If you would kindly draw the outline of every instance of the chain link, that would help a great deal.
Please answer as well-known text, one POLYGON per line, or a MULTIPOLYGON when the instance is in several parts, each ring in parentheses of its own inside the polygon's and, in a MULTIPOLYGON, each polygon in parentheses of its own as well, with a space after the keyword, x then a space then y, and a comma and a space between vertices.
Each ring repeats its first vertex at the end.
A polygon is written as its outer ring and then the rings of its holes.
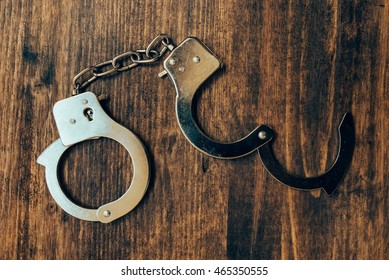
POLYGON ((89 85, 98 79, 104 77, 119 73, 120 72, 127 71, 141 64, 151 64, 157 61, 165 54, 167 50, 173 50, 174 46, 170 43, 170 39, 164 34, 158 34, 151 42, 146 49, 144 49, 133 51, 128 51, 118 55, 111 60, 104 61, 93 66, 89 66, 77 74, 73 79, 73 95, 81 94, 81 90, 85 90, 89 85))

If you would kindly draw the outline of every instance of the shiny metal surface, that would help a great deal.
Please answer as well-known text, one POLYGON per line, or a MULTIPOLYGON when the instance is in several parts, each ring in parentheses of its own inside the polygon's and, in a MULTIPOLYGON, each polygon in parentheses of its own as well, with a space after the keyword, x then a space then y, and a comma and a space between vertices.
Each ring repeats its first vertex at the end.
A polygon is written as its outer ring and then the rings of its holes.
POLYGON ((176 112, 179 125, 186 138, 199 150, 211 156, 225 159, 241 157, 250 153, 271 140, 273 136, 273 132, 271 128, 262 124, 245 137, 235 142, 229 143, 223 143, 215 141, 206 136, 199 128, 194 119, 192 105, 195 94, 199 87, 216 71, 221 68, 221 63, 211 51, 196 38, 189 37, 174 49, 164 62, 164 70, 158 75, 161 77, 167 73, 173 82, 177 93, 176 100, 176 112))
POLYGON ((126 214, 134 208, 140 202, 146 191, 149 183, 150 171, 149 163, 145 149, 143 145, 136 135, 111 119, 104 111, 100 105, 96 96, 90 92, 86 92, 58 102, 54 105, 54 113, 55 119, 61 138, 52 143, 39 157, 37 161, 46 167, 46 179, 49 190, 54 199, 62 209, 71 215, 83 220, 94 221, 99 221, 103 223, 108 223, 126 214), (68 198, 66 196, 61 188, 57 175, 58 164, 63 153, 72 145, 79 142, 95 138, 104 137, 110 138, 118 142, 124 146, 131 156, 133 167, 133 175, 131 184, 127 191, 118 199, 102 206, 97 209, 88 209, 77 205, 68 198), (91 115, 90 110, 94 113, 91 115))

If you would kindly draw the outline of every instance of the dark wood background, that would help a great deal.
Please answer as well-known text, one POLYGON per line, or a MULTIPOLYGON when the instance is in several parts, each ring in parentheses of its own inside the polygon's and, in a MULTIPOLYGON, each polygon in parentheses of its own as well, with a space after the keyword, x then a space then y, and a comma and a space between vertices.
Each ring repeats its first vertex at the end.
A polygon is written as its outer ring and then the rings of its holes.
MULTIPOLYGON (((350 259, 389 259, 388 165, 388 44, 389 4, 386 0, 356 1, 325 0, 319 1, 277 0, 273 1, 159 1, 18 1, 0 0, 0 92, 1 96, 0 167, 0 259, 350 259), (232 141, 244 136, 261 123, 271 125, 277 134, 274 147, 277 158, 291 173, 312 176, 323 172, 333 163, 338 145, 337 128, 345 111, 353 112, 356 128, 356 147, 350 170, 335 195, 329 198, 323 193, 292 190, 275 181, 265 170, 257 154, 230 161, 211 158, 192 147, 179 129, 175 115, 175 92, 171 82, 157 77, 163 65, 139 68, 95 83, 89 90, 109 95, 109 101, 103 103, 106 110, 116 121, 138 134, 147 147, 151 158, 153 173, 149 189, 141 203, 129 215, 108 225, 82 221, 63 213, 49 194, 44 177, 44 168, 35 162, 39 154, 58 137, 51 109, 55 102, 71 95, 71 82, 74 75, 87 66, 104 61, 128 50, 144 47, 159 33, 167 33, 177 45, 188 36, 197 36, 223 60, 225 67, 204 86, 198 99, 197 116, 201 127, 211 137, 220 141, 232 141)), ((71 148, 62 161, 63 169, 60 173, 66 193, 83 206, 95 207, 118 198, 126 190, 131 178, 131 160, 124 148, 112 140, 101 139, 81 143, 71 148)))

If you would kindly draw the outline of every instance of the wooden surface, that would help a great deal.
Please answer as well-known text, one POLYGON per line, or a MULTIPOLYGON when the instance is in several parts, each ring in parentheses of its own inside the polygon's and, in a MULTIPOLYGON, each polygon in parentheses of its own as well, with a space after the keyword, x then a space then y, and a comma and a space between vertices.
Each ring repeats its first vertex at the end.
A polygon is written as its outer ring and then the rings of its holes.
MULTIPOLYGON (((389 3, 384 0, 360 1, 300 1, 294 0, 254 1, 17 1, 1 0, 0 5, 0 92, 1 96, 0 201, 0 259, 350 259, 389 259, 388 160, 388 45, 389 3), (58 137, 51 106, 57 101, 70 96, 72 77, 86 66, 107 60, 122 52, 146 46, 157 33, 167 33, 178 44, 189 35, 198 37, 223 60, 225 67, 207 83, 199 93, 197 115, 200 126, 212 138, 221 141, 232 141, 244 136, 261 123, 272 125, 277 135, 274 146, 276 156, 286 169, 294 174, 314 176, 321 173, 331 166, 337 151, 337 128, 345 111, 353 112, 356 128, 356 148, 350 169, 335 195, 329 198, 323 193, 291 190, 274 180, 265 170, 257 154, 230 161, 211 158, 192 147, 180 131, 175 116, 175 92, 171 82, 157 77, 163 66, 137 68, 128 73, 97 82, 89 89, 97 94, 106 93, 110 99, 102 104, 111 117, 140 136, 150 154, 153 172, 149 189, 141 203, 130 214, 110 224, 86 222, 69 216, 56 205, 46 186, 43 167, 35 163, 39 154, 58 137)), ((69 196, 83 206, 96 207, 120 197, 131 181, 131 159, 119 144, 111 140, 100 139, 81 143, 71 148, 63 159, 60 177, 69 196)))

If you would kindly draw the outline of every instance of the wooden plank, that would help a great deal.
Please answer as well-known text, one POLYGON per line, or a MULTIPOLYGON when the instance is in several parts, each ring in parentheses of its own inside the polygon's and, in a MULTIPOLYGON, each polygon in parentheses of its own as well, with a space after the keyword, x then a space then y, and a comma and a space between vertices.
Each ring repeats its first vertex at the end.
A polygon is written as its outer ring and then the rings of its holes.
MULTIPOLYGON (((2 188, 0 195, 0 230, 3 234, 0 244, 0 259, 305 259, 385 259, 389 258, 388 231, 387 148, 388 129, 387 124, 388 6, 382 1, 306 1, 287 0, 265 1, 55 1, 7 1, 0 1, 0 24, 3 35, 0 41, 0 114, 2 122, 0 130, 0 177, 2 188), (107 60, 127 50, 143 48, 159 33, 168 33, 177 44, 188 36, 197 36, 223 60, 225 67, 200 90, 196 111, 199 123, 206 134, 219 141, 232 141, 244 136, 260 123, 270 124, 278 134, 274 147, 277 157, 286 168, 296 174, 316 175, 330 166, 337 149, 336 129, 344 112, 351 109, 356 122, 357 142, 352 166, 337 194, 333 197, 290 190, 276 182, 265 170, 255 153, 241 159, 225 161, 206 156, 190 145, 181 132, 175 119, 174 88, 169 80, 160 80, 157 76, 163 66, 141 67, 121 75, 96 82, 89 89, 96 93, 106 93, 110 98, 102 104, 111 117, 140 136, 150 154, 153 174, 148 192, 137 208, 123 218, 108 225, 81 221, 66 214, 54 202, 48 191, 44 177, 44 168, 36 163, 37 156, 58 137, 51 108, 55 102, 71 95, 71 82, 74 75, 87 66, 107 60)), ((60 177, 69 196, 82 205, 95 207, 119 197, 126 189, 132 177, 131 160, 121 145, 107 138, 78 144, 70 149, 62 161, 60 177)))
POLYGON ((387 102, 387 76, 385 72, 388 61, 388 39, 387 35, 388 17, 388 7, 378 1, 312 1, 306 3, 295 1, 270 1, 253 7, 242 17, 248 30, 239 35, 242 41, 249 41, 250 35, 257 32, 261 46, 258 50, 261 60, 252 62, 250 68, 261 68, 259 86, 250 89, 264 95, 266 122, 274 126, 277 136, 274 147, 275 153, 285 168, 294 174, 314 176, 323 172, 332 165, 337 149, 337 128, 344 113, 349 110, 353 113, 356 125, 356 147, 352 165, 336 195, 330 197, 287 189, 264 172, 262 166, 257 166, 258 174, 255 184, 241 184, 242 188, 229 189, 229 254, 230 258, 281 259, 379 259, 388 257, 388 228, 384 221, 388 219, 387 156, 385 139, 388 135, 387 122, 388 109, 387 102), (252 18, 263 18, 259 32, 257 25, 248 24, 252 18), (248 206, 239 208, 243 204, 248 206))

